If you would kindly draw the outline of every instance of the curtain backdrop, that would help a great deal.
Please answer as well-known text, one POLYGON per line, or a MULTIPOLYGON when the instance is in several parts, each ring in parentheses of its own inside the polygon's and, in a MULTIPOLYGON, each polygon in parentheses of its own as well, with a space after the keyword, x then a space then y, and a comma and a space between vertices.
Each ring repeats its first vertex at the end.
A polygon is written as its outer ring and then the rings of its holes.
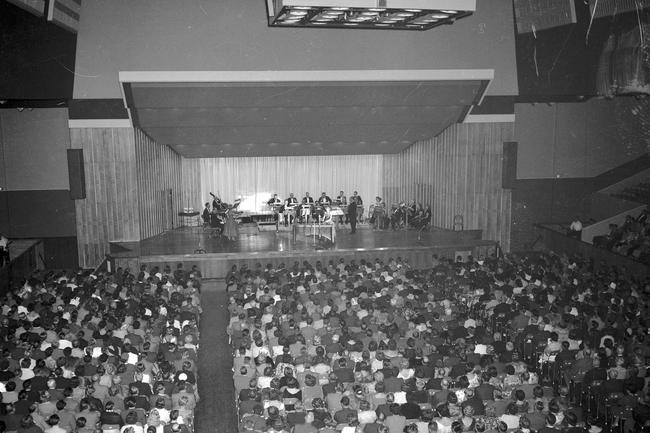
POLYGON ((210 192, 217 194, 227 203, 231 203, 238 197, 242 198, 241 210, 256 211, 266 209, 266 203, 275 192, 283 201, 292 192, 300 201, 306 191, 316 198, 324 191, 334 200, 342 189, 348 197, 356 190, 362 197, 367 207, 381 191, 381 183, 382 155, 331 156, 226 158, 183 159, 184 207, 192 207, 200 210, 206 201, 210 201, 210 192))

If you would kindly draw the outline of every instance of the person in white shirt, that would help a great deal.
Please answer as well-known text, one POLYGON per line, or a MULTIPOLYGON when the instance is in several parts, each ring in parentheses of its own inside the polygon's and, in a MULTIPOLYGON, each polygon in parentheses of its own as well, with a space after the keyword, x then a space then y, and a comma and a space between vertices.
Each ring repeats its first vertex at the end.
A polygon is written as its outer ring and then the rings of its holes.
POLYGON ((5 263, 9 264, 10 260, 8 247, 10 243, 9 239, 7 237, 0 233, 0 267, 4 266, 5 263))
POLYGON ((568 236, 573 237, 580 240, 583 227, 583 226, 579 218, 577 217, 576 216, 570 225, 569 228, 568 236))

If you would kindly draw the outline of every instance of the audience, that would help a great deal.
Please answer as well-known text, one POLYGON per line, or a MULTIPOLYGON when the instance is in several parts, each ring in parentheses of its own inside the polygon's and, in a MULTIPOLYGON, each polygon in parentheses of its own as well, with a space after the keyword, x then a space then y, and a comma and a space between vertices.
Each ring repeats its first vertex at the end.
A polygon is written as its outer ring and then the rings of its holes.
POLYGON ((434 257, 430 269, 414 270, 401 258, 387 260, 314 263, 231 269, 227 278, 230 319, 228 330, 233 347, 235 380, 242 431, 351 432, 557 432, 597 431, 614 426, 624 432, 650 431, 650 397, 645 374, 650 353, 648 342, 648 300, 650 285, 614 269, 592 269, 590 264, 560 255, 540 254, 457 261, 434 257))
POLYGON ((650 210, 646 209, 636 218, 629 215, 626 217, 625 221, 620 227, 615 224, 610 224, 608 235, 594 237, 593 243, 597 246, 610 250, 621 255, 628 256, 637 261, 650 265, 650 219, 648 218, 650 210))
POLYGON ((180 263, 173 273, 169 267, 148 269, 143 266, 138 276, 119 268, 114 274, 82 272, 47 273, 30 279, 22 286, 3 295, 0 316, 0 388, 2 395, 0 418, 8 432, 40 433, 162 433, 193 431, 193 413, 198 397, 195 386, 200 314, 200 273, 185 271, 180 263))

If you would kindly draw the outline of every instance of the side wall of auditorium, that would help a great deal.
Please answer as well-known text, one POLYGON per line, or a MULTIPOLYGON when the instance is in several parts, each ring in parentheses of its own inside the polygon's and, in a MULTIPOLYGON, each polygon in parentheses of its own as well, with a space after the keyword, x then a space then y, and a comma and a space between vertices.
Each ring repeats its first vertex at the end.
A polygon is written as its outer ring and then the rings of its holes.
POLYGON ((512 237, 511 250, 529 249, 536 239, 534 223, 550 223, 569 224, 576 215, 586 222, 592 214, 590 197, 595 191, 625 177, 633 163, 650 152, 650 144, 647 139, 650 126, 650 102, 632 97, 619 97, 612 99, 594 99, 581 103, 529 104, 515 104, 516 123, 515 140, 518 144, 517 157, 517 178, 512 191, 512 237))
POLYGON ((416 143, 398 154, 385 156, 382 175, 383 193, 389 203, 401 200, 411 200, 432 205, 433 225, 453 230, 456 223, 462 222, 462 229, 482 229, 484 239, 497 240, 505 251, 510 249, 511 194, 509 190, 502 188, 502 173, 503 143, 512 140, 514 135, 514 123, 470 123, 453 125, 439 135, 426 141, 416 143))
POLYGON ((72 148, 83 149, 87 195, 85 199, 75 201, 76 207, 77 237, 79 253, 79 264, 83 267, 93 267, 99 264, 109 251, 110 241, 135 242, 178 226, 177 207, 180 196, 181 157, 168 147, 158 145, 137 128, 71 128, 70 135, 72 148))
POLYGON ((40 259, 39 265, 52 268, 75 267, 77 263, 75 217, 75 209, 74 200, 70 199, 66 150, 71 147, 67 123, 68 113, 66 108, 51 109, 0 109, 0 232, 12 239, 43 239, 44 255, 40 259))

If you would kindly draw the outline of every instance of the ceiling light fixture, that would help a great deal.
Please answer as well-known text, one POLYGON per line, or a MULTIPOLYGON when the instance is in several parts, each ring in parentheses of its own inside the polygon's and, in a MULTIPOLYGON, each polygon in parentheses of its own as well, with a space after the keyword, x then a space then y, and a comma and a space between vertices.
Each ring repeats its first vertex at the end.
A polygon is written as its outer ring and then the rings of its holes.
POLYGON ((347 28, 413 30, 427 30, 440 25, 453 23, 457 20, 470 15, 476 10, 476 0, 267 0, 268 18, 269 27, 308 27, 347 28))

